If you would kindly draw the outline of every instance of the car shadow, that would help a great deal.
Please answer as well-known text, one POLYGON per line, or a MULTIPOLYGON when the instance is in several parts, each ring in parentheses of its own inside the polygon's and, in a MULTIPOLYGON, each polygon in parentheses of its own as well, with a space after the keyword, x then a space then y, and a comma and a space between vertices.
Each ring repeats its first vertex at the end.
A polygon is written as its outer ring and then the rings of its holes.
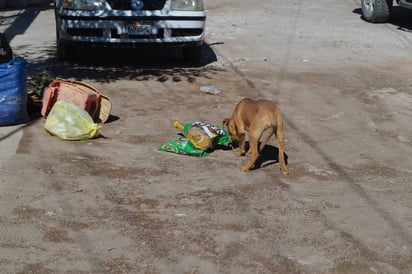
POLYGON ((168 81, 179 82, 185 81, 191 83, 195 82, 199 78, 212 78, 214 74, 226 70, 220 66, 211 65, 217 60, 217 56, 209 44, 204 43, 202 47, 202 54, 199 62, 188 61, 184 59, 181 48, 120 48, 83 48, 79 50, 74 61, 68 62, 62 62, 57 60, 56 55, 55 45, 50 45, 42 49, 38 49, 36 53, 42 57, 31 59, 29 73, 30 77, 28 85, 32 93, 36 93, 38 97, 42 97, 44 90, 53 79, 58 78, 67 78, 82 81, 93 81, 101 83, 109 83, 119 80, 154 81, 164 82, 168 81))
POLYGON ((142 67, 154 66, 169 67, 175 66, 184 67, 199 67, 207 65, 213 62, 217 61, 217 57, 210 45, 205 42, 202 46, 202 53, 198 61, 184 60, 183 52, 180 47, 156 46, 151 47, 149 46, 133 48, 115 48, 93 47, 85 47, 77 48, 71 63, 83 65, 88 65, 119 66, 130 65, 142 67))
MULTIPOLYGON (((44 91, 54 79, 58 78, 69 79, 86 82, 91 81, 101 83, 109 83, 120 80, 137 81, 155 81, 162 82, 171 81, 176 83, 185 81, 190 83, 194 83, 199 79, 203 78, 212 79, 213 75, 225 70, 222 67, 209 65, 218 60, 212 48, 205 42, 202 47, 202 57, 199 62, 193 62, 184 60, 181 48, 164 48, 126 49, 104 48, 83 48, 75 61, 69 62, 61 62, 57 60, 55 52, 55 45, 51 45, 42 49, 38 49, 37 54, 41 57, 30 60, 29 67, 28 91, 32 117, 39 116, 41 101, 44 91)), ((119 118, 112 115, 106 123, 115 121, 119 118)))
MULTIPOLYGON (((412 10, 407 9, 399 6, 394 6, 392 9, 390 19, 388 23, 397 26, 397 29, 402 31, 411 32, 412 32, 412 10)), ((360 16, 360 18, 366 22, 366 20, 362 15, 362 8, 358 8, 353 10, 353 13, 361 15, 360 16)))
POLYGON ((175 47, 169 47, 119 48, 100 48, 88 47, 78 48, 73 60, 69 62, 62 62, 54 60, 53 68, 62 78, 72 77, 80 79, 93 79, 99 82, 108 82, 113 80, 126 79, 148 80, 155 78, 162 82, 167 81, 171 76, 174 81, 179 81, 186 80, 193 83, 195 77, 200 76, 202 70, 210 64, 217 61, 217 56, 211 47, 206 42, 202 46, 202 55, 198 61, 193 61, 185 60, 181 48, 175 47), (177 71, 180 76, 175 75, 177 71))
MULTIPOLYGON (((72 62, 59 62, 56 57, 56 43, 52 40, 41 44, 12 46, 13 52, 29 61, 28 71, 29 75, 28 84, 28 92, 32 95, 36 95, 35 101, 42 97, 45 88, 56 78, 67 78, 82 81, 89 81, 108 83, 119 80, 134 80, 141 81, 156 80, 160 82, 168 81, 179 82, 183 81, 194 82, 199 78, 206 78, 211 79, 216 74, 225 69, 220 66, 211 65, 218 60, 211 44, 203 43, 201 57, 198 62, 189 61, 184 59, 182 49, 178 47, 156 47, 134 48, 108 48, 76 47, 75 58, 72 62)), ((42 11, 52 9, 52 5, 36 7, 31 7, 9 16, 0 16, 0 25, 7 26, 3 32, 10 43, 17 35, 24 35, 30 27, 32 23, 42 11)))

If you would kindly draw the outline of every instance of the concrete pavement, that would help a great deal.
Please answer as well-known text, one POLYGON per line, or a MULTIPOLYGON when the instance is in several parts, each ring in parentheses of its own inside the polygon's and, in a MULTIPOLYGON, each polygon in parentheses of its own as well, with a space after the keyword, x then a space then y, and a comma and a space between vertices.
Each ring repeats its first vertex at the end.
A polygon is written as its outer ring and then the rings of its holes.
MULTIPOLYGON (((45 25, 54 24, 54 15, 52 6, 41 6, 32 8, 4 11, 0 11, 0 30, 7 38, 13 50, 14 55, 24 57, 29 63, 29 71, 37 71, 48 65, 46 64, 54 58, 54 53, 53 49, 55 40, 55 33, 45 32, 38 31, 41 29, 49 29, 51 27, 45 28, 45 25), (39 38, 39 32, 41 35, 39 38)), ((0 126, 0 171, 5 161, 14 155, 18 147, 19 141, 23 134, 23 130, 26 124, 20 124, 22 125, 0 126)))

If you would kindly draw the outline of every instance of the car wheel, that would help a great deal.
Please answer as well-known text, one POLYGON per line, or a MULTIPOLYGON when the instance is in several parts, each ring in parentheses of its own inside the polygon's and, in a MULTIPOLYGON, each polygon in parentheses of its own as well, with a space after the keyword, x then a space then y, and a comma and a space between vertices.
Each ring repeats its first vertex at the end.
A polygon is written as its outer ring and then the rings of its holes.
POLYGON ((374 23, 381 23, 388 22, 390 17, 390 11, 393 4, 393 0, 361 0, 362 12, 364 18, 368 21, 374 23))
POLYGON ((70 47, 69 45, 64 43, 60 41, 57 41, 57 59, 60 61, 66 61, 70 60, 70 47))
POLYGON ((60 35, 57 26, 56 28, 56 56, 59 61, 70 61, 73 59, 74 53, 75 48, 68 42, 64 42, 60 39, 60 35))
POLYGON ((200 62, 202 57, 202 45, 198 46, 184 47, 183 50, 183 56, 185 60, 195 62, 200 62))

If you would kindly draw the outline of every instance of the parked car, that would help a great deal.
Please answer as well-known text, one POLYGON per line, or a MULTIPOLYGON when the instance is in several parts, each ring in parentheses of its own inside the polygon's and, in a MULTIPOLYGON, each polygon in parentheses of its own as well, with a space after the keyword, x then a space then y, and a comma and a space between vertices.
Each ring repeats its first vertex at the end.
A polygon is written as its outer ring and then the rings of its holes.
POLYGON ((55 0, 55 8, 57 51, 57 57, 61 60, 66 60, 72 58, 73 50, 82 45, 108 47, 168 46, 177 46, 182 48, 184 57, 191 60, 198 60, 201 56, 202 46, 204 42, 206 19, 206 14, 202 0, 55 0))
MULTIPOLYGON (((389 21, 394 0, 365 0, 361 0, 362 12, 364 18, 368 21, 374 23, 383 23, 389 21)), ((412 9, 412 0, 395 0, 396 3, 400 6, 408 9, 412 9)))

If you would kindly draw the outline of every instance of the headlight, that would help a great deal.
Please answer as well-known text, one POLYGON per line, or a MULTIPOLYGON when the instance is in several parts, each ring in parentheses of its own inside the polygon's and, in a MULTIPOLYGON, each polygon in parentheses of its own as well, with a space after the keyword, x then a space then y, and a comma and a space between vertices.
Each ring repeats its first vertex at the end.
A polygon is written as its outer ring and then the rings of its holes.
POLYGON ((203 3, 203 1, 201 0, 172 0, 171 3, 171 10, 190 11, 200 11, 204 10, 203 3))
POLYGON ((105 0, 63 0, 63 8, 68 9, 88 10, 100 10, 104 9, 105 4, 105 0))

